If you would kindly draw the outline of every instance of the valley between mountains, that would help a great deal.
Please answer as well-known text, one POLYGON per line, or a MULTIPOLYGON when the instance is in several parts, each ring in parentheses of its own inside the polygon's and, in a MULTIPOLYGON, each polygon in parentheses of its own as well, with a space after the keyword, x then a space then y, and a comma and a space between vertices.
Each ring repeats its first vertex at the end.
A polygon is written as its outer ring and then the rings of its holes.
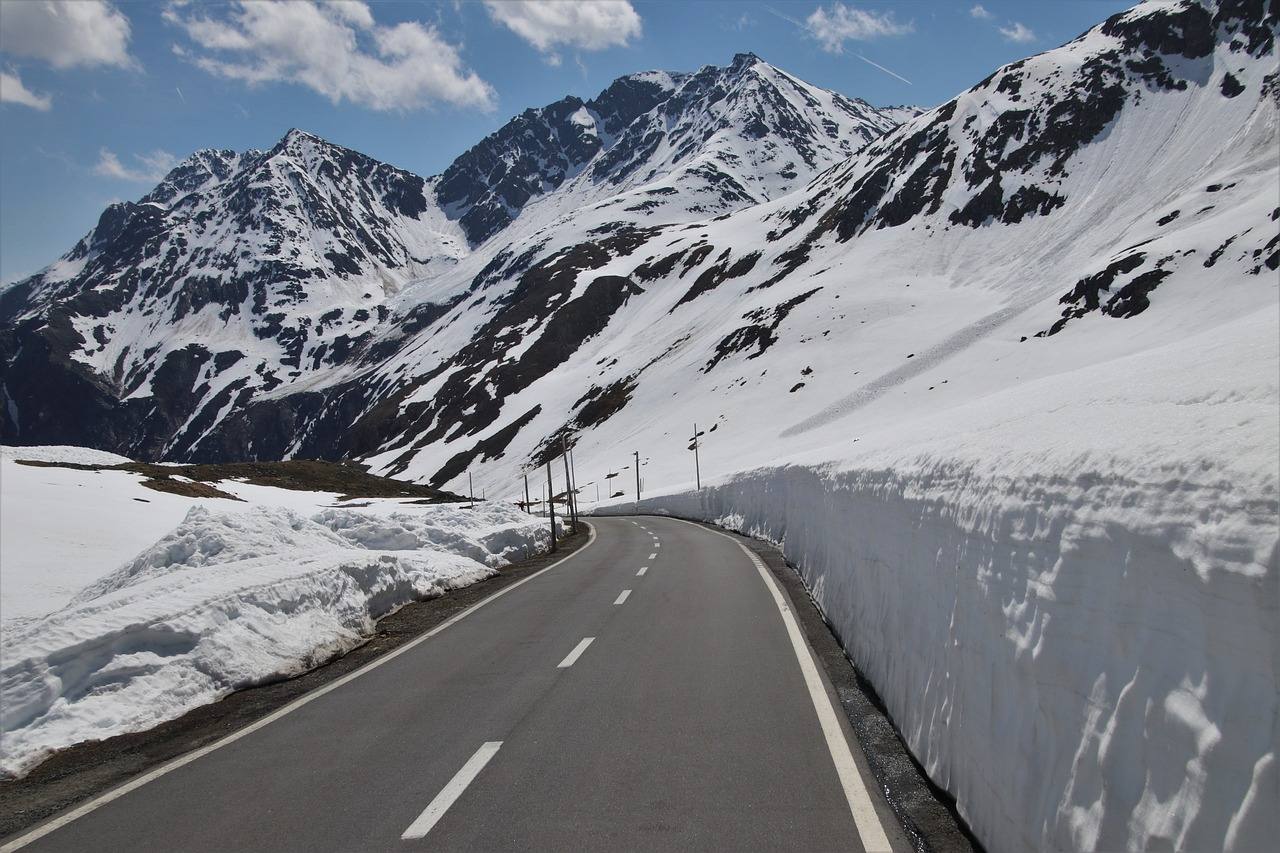
MULTIPOLYGON (((217 464, 298 459, 360 462, 376 475, 489 499, 491 516, 450 518, 472 557, 432 568, 435 595, 543 541, 495 504, 532 496, 565 491, 560 452, 571 448, 580 508, 602 516, 637 512, 707 521, 778 544, 853 663, 874 687, 907 748, 988 850, 1264 850, 1277 835, 1280 612, 1280 134, 1279 5, 1261 0, 1152 0, 1109 18, 1064 45, 1004 66, 937 107, 880 106, 811 85, 749 53, 691 72, 648 71, 621 77, 589 101, 574 97, 522 112, 434 176, 422 177, 296 129, 263 151, 198 150, 141 199, 110 205, 89 234, 41 272, 0 291, 0 433, 6 446, 76 445, 142 462, 217 464)), ((292 534, 327 567, 370 532, 330 507, 292 534)), ((271 533, 249 523, 185 516, 191 535, 229 523, 249 546, 271 533)), ((46 665, 59 651, 45 646, 3 665, 6 680, 46 665)), ((428 594, 382 538, 404 597, 428 594)), ((220 671, 201 686, 210 696, 246 682, 220 671)), ((349 645, 368 620, 352 617, 330 633, 349 645)), ((449 537, 400 520, 422 542, 449 537)))

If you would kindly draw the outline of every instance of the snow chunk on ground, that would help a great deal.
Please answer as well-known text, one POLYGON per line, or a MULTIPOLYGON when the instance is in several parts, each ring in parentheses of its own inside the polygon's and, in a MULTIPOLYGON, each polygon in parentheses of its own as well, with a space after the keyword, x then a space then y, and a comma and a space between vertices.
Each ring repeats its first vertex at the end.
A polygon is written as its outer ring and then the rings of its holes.
POLYGON ((133 462, 130 458, 104 451, 75 446, 34 446, 30 447, 0 446, 0 459, 91 465, 117 465, 133 462))
POLYGON ((436 596, 495 574, 495 568, 538 551, 548 543, 544 522, 507 505, 482 503, 472 510, 449 504, 375 515, 347 509, 326 509, 308 518, 286 508, 263 508, 247 513, 192 507, 178 527, 115 571, 87 587, 67 607, 43 617, 4 626, 0 654, 0 687, 6 700, 0 713, 0 774, 20 775, 52 751, 84 741, 144 730, 238 689, 298 674, 358 645, 380 617, 411 601, 436 596))

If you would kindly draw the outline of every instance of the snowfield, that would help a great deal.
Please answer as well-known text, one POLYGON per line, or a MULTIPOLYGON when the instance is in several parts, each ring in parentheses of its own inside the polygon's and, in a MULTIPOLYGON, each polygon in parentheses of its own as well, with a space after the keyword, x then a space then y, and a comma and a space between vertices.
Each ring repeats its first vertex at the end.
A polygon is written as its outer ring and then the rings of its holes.
MULTIPOLYGON (((195 501, 138 487, 126 473, 19 467, 6 452, 4 587, 19 590, 33 576, 26 558, 48 571, 55 563, 42 547, 55 541, 58 559, 85 559, 99 574, 64 607, 46 615, 4 619, 0 632, 0 775, 20 775, 55 750, 83 741, 143 730, 242 688, 298 674, 358 645, 373 629, 376 620, 410 601, 436 596, 492 575, 499 566, 533 554, 547 545, 546 523, 504 504, 412 506, 384 500, 359 509, 313 507, 309 514, 294 508, 218 500, 195 501), (72 500, 57 513, 51 500, 41 504, 74 540, 59 543, 46 536, 51 525, 25 530, 11 523, 9 508, 23 498, 10 477, 16 470, 55 476, 54 484, 97 501, 110 494, 99 480, 149 494, 156 504, 143 504, 115 493, 123 514, 107 503, 102 526, 72 500), (134 525, 149 513, 157 513, 143 528, 165 523, 186 503, 176 525, 122 564, 103 571, 103 556, 90 560, 100 546, 106 555, 126 546, 134 525), (78 477, 83 488, 67 486, 78 477)), ((333 497, 294 491, 298 503, 333 497)), ((70 572, 72 578, 94 571, 87 567, 70 572)), ((51 450, 45 459, 68 458, 51 450)))

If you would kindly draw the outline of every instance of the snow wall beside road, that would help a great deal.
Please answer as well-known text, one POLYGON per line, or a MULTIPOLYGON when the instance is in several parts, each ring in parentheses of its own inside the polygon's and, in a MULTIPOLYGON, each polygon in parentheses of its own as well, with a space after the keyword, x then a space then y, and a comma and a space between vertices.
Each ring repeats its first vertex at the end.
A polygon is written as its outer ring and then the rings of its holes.
POLYGON ((994 851, 1041 849, 1262 849, 1277 836, 1277 567, 1275 480, 1266 470, 1244 483, 1206 462, 1147 467, 1082 455, 1073 465, 1038 465, 1020 454, 1017 465, 981 464, 925 455, 892 466, 792 465, 744 472, 706 489, 644 500, 641 511, 703 519, 780 544, 857 665, 875 685, 910 748, 934 780, 952 793, 978 837, 994 851))

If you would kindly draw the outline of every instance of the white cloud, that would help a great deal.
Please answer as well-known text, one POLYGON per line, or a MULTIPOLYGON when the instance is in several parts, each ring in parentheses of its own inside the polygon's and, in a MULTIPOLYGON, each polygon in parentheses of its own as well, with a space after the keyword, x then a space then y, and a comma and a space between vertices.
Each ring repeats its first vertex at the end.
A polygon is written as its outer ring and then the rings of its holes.
POLYGON ((27 89, 17 74, 4 71, 0 71, 0 102, 20 104, 41 111, 48 111, 52 105, 52 98, 46 95, 40 95, 27 89))
POLYGON ((238 0, 219 18, 172 5, 163 12, 166 20, 182 29, 196 46, 192 49, 176 46, 174 51, 189 58, 209 73, 254 85, 281 81, 305 86, 337 103, 345 100, 376 110, 410 110, 440 101, 462 106, 492 108, 495 94, 491 86, 464 66, 457 47, 446 42, 432 25, 409 21, 390 26, 379 26, 364 2, 335 2, 238 0))
POLYGON ((614 46, 625 46, 641 35, 642 27, 641 19, 628 0, 484 0, 491 18, 514 32, 542 53, 549 64, 558 65, 561 61, 556 49, 561 46, 594 52, 614 46))
POLYGON ((1008 25, 999 27, 998 29, 1000 33, 1006 40, 1016 43, 1028 43, 1036 41, 1037 37, 1031 29, 1019 22, 1012 22, 1008 25))
POLYGON ((177 159, 166 151, 158 150, 148 153, 133 155, 133 159, 137 161, 137 165, 132 167, 124 165, 115 153, 103 147, 100 151, 98 163, 93 168, 94 173, 101 176, 136 182, 158 183, 176 165, 177 159))
POLYGON ((818 40, 824 50, 833 53, 842 53, 845 41, 863 41, 886 36, 895 36, 910 33, 915 29, 911 23, 899 23, 890 12, 877 12, 863 10, 837 2, 827 8, 819 7, 805 20, 805 26, 811 36, 818 40))
POLYGON ((969 10, 969 14, 974 18, 982 20, 989 20, 994 17, 993 13, 985 9, 985 7, 980 4, 976 4, 969 10))
POLYGON ((105 0, 27 0, 27 2, 4 2, 3 25, 0 29, 0 49, 12 55, 42 60, 57 68, 108 66, 136 68, 137 64, 128 51, 131 27, 125 15, 105 0))

